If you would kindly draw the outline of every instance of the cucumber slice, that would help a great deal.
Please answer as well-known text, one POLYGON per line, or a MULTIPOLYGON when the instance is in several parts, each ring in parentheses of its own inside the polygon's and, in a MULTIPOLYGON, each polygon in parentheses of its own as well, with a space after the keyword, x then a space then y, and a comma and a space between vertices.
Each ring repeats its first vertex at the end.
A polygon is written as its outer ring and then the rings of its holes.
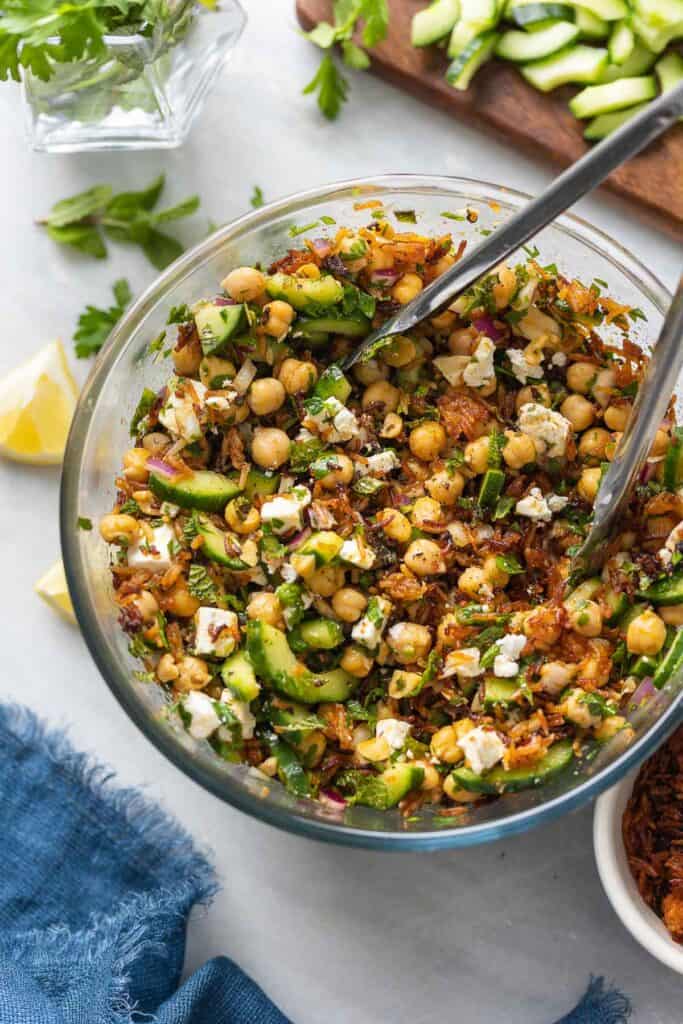
POLYGON ((228 341, 246 326, 246 314, 244 305, 220 305, 210 302, 204 302, 197 307, 194 314, 195 324, 204 355, 216 354, 223 350, 228 341))
MULTIPOLYGON (((280 475, 276 473, 268 473, 253 467, 249 470, 244 487, 244 494, 250 501, 257 495, 262 496, 269 496, 277 492, 280 480, 280 475)), ((237 481, 240 475, 236 473, 230 477, 237 481)))
POLYGON ((569 103, 570 110, 576 118, 584 119, 630 107, 654 98, 657 94, 657 85, 654 76, 640 76, 642 77, 626 78, 611 83, 591 86, 578 93, 569 103))
POLYGON ((637 658, 635 662, 631 667, 628 675, 632 675, 641 680, 647 676, 654 677, 658 663, 656 659, 643 655, 637 658))
POLYGON ((207 558, 235 572, 244 571, 250 567, 237 555, 228 553, 230 547, 228 543, 229 535, 217 527, 206 516, 198 516, 199 533, 202 539, 202 552, 207 558))
POLYGON ((611 63, 621 66, 632 54, 635 44, 635 36, 627 20, 615 24, 608 43, 608 51, 611 63))
POLYGON ((520 687, 519 682, 513 679, 504 679, 490 678, 485 680, 483 698, 485 707, 490 710, 497 705, 504 707, 514 707, 516 703, 512 696, 519 691, 520 687))
POLYGON ((324 400, 332 396, 344 405, 352 393, 352 387, 342 370, 337 365, 333 364, 324 370, 316 384, 314 390, 315 395, 324 400))
POLYGON ((457 58, 464 52, 477 37, 496 26, 500 17, 496 0, 461 0, 460 17, 453 30, 448 47, 448 58, 457 58))
POLYGON ((411 35, 411 42, 414 47, 425 47, 437 42, 451 33, 458 19, 460 11, 460 5, 459 0, 436 0, 431 5, 415 14, 412 20, 411 35))
POLYGON ((297 554, 306 555, 313 555, 317 566, 329 565, 337 557, 343 544, 343 538, 333 531, 319 531, 312 534, 297 551, 297 554))
POLYGON ((229 501, 241 493, 241 489, 237 481, 221 474, 206 470, 198 470, 189 475, 170 478, 153 471, 149 479, 149 488, 158 497, 187 509, 195 509, 211 512, 222 512, 229 501))
POLYGON ((496 56, 515 62, 526 62, 542 58, 551 55, 572 42, 577 38, 579 31, 576 25, 570 22, 561 21, 539 30, 531 33, 512 30, 505 32, 499 39, 495 49, 496 56))
POLYGON ((622 593, 618 593, 610 588, 607 588, 604 597, 604 603, 608 606, 610 613, 606 621, 609 627, 616 625, 625 614, 630 606, 630 601, 626 594, 622 593))
POLYGON ((601 84, 617 80, 626 77, 633 77, 643 75, 652 70, 656 60, 656 54, 644 45, 640 40, 636 40, 634 48, 628 59, 621 65, 609 63, 600 80, 601 84))
POLYGON ((331 333, 337 334, 347 337, 358 338, 363 337, 369 333, 371 325, 369 319, 360 315, 344 318, 330 318, 297 319, 293 329, 293 338, 306 340, 313 344, 322 336, 326 336, 331 333))
POLYGON ((482 481, 478 498, 478 503, 480 507, 491 507, 495 505, 501 492, 505 482, 505 475, 502 470, 494 469, 488 469, 485 474, 482 481))
POLYGON ((655 66, 655 69, 662 93, 665 93, 676 87, 683 79, 683 57, 679 52, 672 51, 658 61, 655 66))
POLYGON ((670 648, 663 659, 653 677, 653 684, 655 688, 659 689, 663 687, 673 674, 680 668, 683 663, 683 629, 679 629, 676 634, 670 648))
POLYGON ((588 40, 595 41, 605 40, 609 37, 610 31, 610 23, 604 19, 597 16, 588 9, 584 7, 578 7, 575 12, 575 21, 582 37, 588 40))
POLYGON ((453 769, 452 777, 458 786, 469 791, 494 795, 506 792, 513 792, 537 786, 546 782, 569 767, 574 757, 571 742, 564 740, 553 745, 545 756, 534 765, 507 771, 501 766, 495 768, 483 776, 476 775, 473 771, 465 767, 453 769))
POLYGON ((602 580, 598 577, 593 577, 586 580, 574 589, 563 602, 565 608, 570 611, 576 608, 583 602, 593 599, 603 585, 602 580))
POLYGON ((675 428, 664 458, 663 483, 666 490, 674 492, 683 481, 683 428, 675 428))
POLYGON ((683 603, 683 570, 680 570, 671 576, 657 582, 645 590, 637 592, 637 596, 656 605, 671 605, 683 603))
POLYGON ((268 683, 276 692, 289 699, 304 704, 315 704, 319 702, 342 702, 348 699, 358 683, 357 679, 340 669, 322 673, 313 673, 299 660, 291 649, 283 632, 261 621, 253 620, 247 624, 247 650, 256 675, 268 683))
POLYGON ((277 273, 266 278, 266 290, 271 299, 280 299, 286 301, 298 311, 303 312, 312 306, 332 306, 341 302, 344 296, 343 286, 331 275, 324 276, 318 279, 299 278, 294 276, 281 273, 277 273))
POLYGON ((460 91, 465 91, 469 86, 473 77, 483 64, 487 62, 493 54, 498 36, 497 32, 492 31, 475 37, 452 62, 447 71, 446 78, 453 87, 460 91))
POLYGON ((547 58, 530 64, 521 68, 521 73, 528 82, 541 92, 548 92, 563 84, 572 83, 592 84, 598 82, 608 63, 608 54, 606 49, 578 45, 570 46, 547 58))
POLYGON ((355 784, 354 802, 380 810, 386 810, 397 805, 410 791, 421 785, 424 777, 424 769, 420 766, 408 763, 398 763, 388 768, 379 776, 370 776, 358 778, 355 784))
MULTIPOLYGON (((662 53, 672 41, 683 36, 683 12, 678 21, 673 21, 663 24, 656 20, 649 20, 647 16, 643 16, 638 9, 632 16, 632 26, 636 34, 648 48, 656 53, 662 53)), ((639 8, 643 5, 638 4, 639 8)))
POLYGON ((649 104, 643 103, 626 109, 598 116, 590 122, 584 133, 584 138, 589 141, 596 141, 604 138, 612 132, 619 128, 631 118, 644 109, 649 104))
POLYGON ((540 23, 555 19, 564 20, 571 20, 573 16, 573 9, 566 3, 544 3, 537 0, 511 0, 506 11, 506 17, 519 27, 528 28, 540 23))
POLYGON ((338 623, 330 619, 319 618, 303 622, 289 634, 288 639, 291 647, 294 651, 299 653, 311 650, 331 650, 339 646, 344 640, 343 630, 338 623))
POLYGON ((578 0, 565 0, 569 5, 577 9, 577 11, 585 11, 597 18, 607 21, 612 21, 624 19, 629 15, 629 10, 625 0, 587 0, 587 2, 579 3, 578 0))
POLYGON ((221 674, 223 685, 228 689, 240 700, 250 702, 259 695, 261 688, 256 679, 253 668, 244 649, 232 654, 222 665, 221 674))
POLYGON ((269 748, 271 756, 275 757, 277 764, 277 771, 278 777, 287 790, 299 797, 309 796, 310 792, 310 783, 309 778, 296 752, 286 743, 279 740, 275 733, 269 733, 264 738, 269 748))

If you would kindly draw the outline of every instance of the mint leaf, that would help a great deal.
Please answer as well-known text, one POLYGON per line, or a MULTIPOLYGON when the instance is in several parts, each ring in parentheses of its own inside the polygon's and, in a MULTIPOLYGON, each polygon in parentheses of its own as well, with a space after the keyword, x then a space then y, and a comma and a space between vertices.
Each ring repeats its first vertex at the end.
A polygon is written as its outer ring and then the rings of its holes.
POLYGON ((200 199, 196 194, 182 201, 174 206, 158 212, 152 215, 150 219, 153 224, 163 223, 184 218, 191 215, 196 212, 200 205, 200 199))
POLYGON ((109 185, 95 186, 83 192, 60 201, 53 205, 45 220, 46 224, 54 228, 59 228, 72 224, 101 211, 105 208, 112 194, 112 190, 109 185))
POLYGON ((78 225, 59 227, 47 225, 47 233, 54 241, 64 245, 68 245, 87 255, 100 259, 105 258, 107 254, 106 246, 95 226, 78 225))
POLYGON ((142 211, 149 211, 153 209, 160 197, 165 184, 165 174, 160 174, 145 190, 119 193, 113 197, 106 207, 106 213, 109 218, 125 220, 132 220, 142 211))

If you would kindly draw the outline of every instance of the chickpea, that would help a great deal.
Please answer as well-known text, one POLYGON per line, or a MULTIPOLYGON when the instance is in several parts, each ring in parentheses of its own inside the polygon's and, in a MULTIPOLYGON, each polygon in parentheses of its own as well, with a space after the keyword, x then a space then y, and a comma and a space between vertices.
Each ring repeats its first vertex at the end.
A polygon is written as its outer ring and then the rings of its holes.
POLYGON ((362 385, 366 387, 379 381, 386 380, 389 375, 389 367, 381 362, 377 359, 368 359, 357 362, 353 369, 353 373, 356 380, 362 385))
POLYGON ((338 618, 347 623, 354 623, 361 617, 367 605, 367 599, 361 590, 349 587, 344 587, 337 591, 332 598, 332 606, 334 611, 338 618))
POLYGON ((308 588, 314 593, 326 598, 332 597, 336 591, 343 587, 345 578, 345 574, 344 569, 340 566, 327 565, 315 570, 307 579, 308 588))
POLYGON ((599 636, 602 630, 602 614, 598 603, 591 600, 579 601, 576 606, 569 609, 569 622, 572 630, 580 635, 591 638, 599 636))
POLYGON ((411 514, 413 522, 418 529, 428 532, 440 532, 443 528, 443 514, 442 507, 439 502, 430 497, 421 497, 415 501, 411 514))
POLYGON ((437 628, 437 642, 440 648, 449 648, 458 647, 460 643, 461 628, 457 616, 453 613, 447 613, 441 620, 437 628))
POLYGON ((458 588, 464 593, 472 597, 478 597, 490 591, 489 581, 484 569, 480 567, 473 566, 464 570, 458 578, 458 588))
POLYGON ((200 658, 189 655, 185 655, 180 660, 178 665, 179 671, 179 675, 176 681, 176 689, 186 692, 188 691, 202 689, 209 683, 211 676, 206 661, 200 658))
POLYGON ((280 381, 271 377, 255 379, 250 386, 247 400, 252 412, 257 416, 266 416, 275 412, 283 405, 286 395, 284 387, 280 381))
POLYGON ((144 447, 137 447, 131 449, 126 452, 123 458, 123 475, 129 480, 136 482, 146 482, 149 477, 149 471, 146 465, 151 453, 144 447))
POLYGON ((475 340, 477 337, 477 330, 471 327, 469 328, 460 328, 452 332, 448 340, 448 347, 452 354, 459 355, 471 355, 475 340))
POLYGON ((669 436, 667 431, 662 429, 658 429, 650 452, 650 457, 657 457, 665 454, 669 444, 669 436))
POLYGON ((390 343, 381 350, 380 357, 386 364, 392 367, 397 368, 403 367, 410 363, 416 358, 417 352, 415 344, 409 337, 398 335, 391 339, 390 343))
POLYGON ((432 754, 439 762, 449 764, 454 764, 463 760, 464 754, 458 743, 458 731, 454 725, 448 725, 441 728, 431 737, 430 748, 432 754))
POLYGON ((189 618, 193 616, 200 606, 200 601, 190 593, 182 579, 166 594, 165 601, 165 610, 180 618, 189 618))
POLYGON ((417 539, 410 544, 405 554, 404 559, 406 565, 416 576, 423 576, 441 574, 445 572, 446 568, 441 549, 435 542, 427 539, 417 539))
POLYGON ((486 580, 489 584, 495 588, 504 588, 509 582, 509 574, 500 568, 496 555, 490 555, 485 558, 483 565, 483 569, 486 580))
POLYGON ((297 276, 316 280, 320 278, 321 274, 319 269, 315 263, 306 263, 298 268, 296 272, 297 276))
POLYGON ((403 429, 403 422, 402 417, 390 411, 385 417, 380 433, 380 437, 387 439, 394 439, 400 436, 403 429))
POLYGON ((534 463, 537 457, 537 451, 533 439, 526 435, 512 431, 505 431, 507 442, 502 451, 502 456, 505 463, 510 469, 520 469, 525 466, 534 463))
POLYGON ((142 446, 152 455, 157 455, 169 446, 170 442, 169 437, 165 434, 161 432, 151 432, 145 435, 142 442, 142 446))
POLYGON ((208 388, 216 389, 225 386, 226 381, 231 380, 235 377, 237 371, 234 363, 229 360, 216 356, 207 356, 202 359, 199 369, 199 377, 201 382, 208 388))
POLYGON ((605 424, 610 430, 623 432, 629 420, 632 409, 631 403, 625 402, 621 402, 618 404, 612 404, 605 410, 604 417, 605 424))
POLYGON ((258 509, 249 503, 247 499, 238 497, 232 500, 226 507, 224 515, 226 521, 231 528, 238 534, 247 534, 256 530, 260 525, 260 515, 258 509))
POLYGON ((373 658, 366 652, 354 645, 349 645, 344 650, 340 662, 340 667, 345 671, 357 678, 364 678, 371 672, 373 665, 373 658))
POLYGON ((422 280, 417 274, 411 273, 407 273, 402 276, 394 286, 391 293, 393 299, 403 305, 408 303, 418 295, 423 289, 423 284, 422 280))
POLYGON ((177 374, 184 377, 190 377, 197 374, 202 360, 202 351, 201 346, 198 340, 193 340, 173 349, 172 356, 174 367, 177 374))
POLYGON ((415 695, 422 689, 422 674, 418 672, 412 672, 398 669, 393 672, 388 689, 389 696, 395 699, 399 699, 415 695))
POLYGON ((264 469, 277 469, 288 460, 290 449, 290 440, 285 432, 276 428, 257 428, 252 439, 252 457, 255 463, 264 469))
POLYGON ((140 528, 138 522, 134 517, 124 514, 108 514, 101 519, 99 528, 102 538, 108 543, 129 544, 135 541, 139 535, 140 528))
POLYGON ((587 729, 598 726, 601 721, 600 716, 593 714, 583 698, 585 692, 579 688, 572 691, 563 705, 563 710, 566 718, 575 724, 580 728, 587 729))
POLYGON ((433 792, 441 788, 441 775, 434 766, 428 761, 423 759, 412 762, 423 769, 423 780, 420 789, 425 792, 433 792))
POLYGON ((666 641, 666 625, 660 616, 653 611, 648 609, 632 620, 627 629, 626 641, 628 651, 633 654, 653 656, 659 653, 666 641))
POLYGON ((450 331, 455 323, 457 318, 455 313, 449 309, 445 309, 444 311, 430 318, 430 323, 434 329, 440 332, 450 331))
POLYGON ((450 799, 458 803, 473 803, 482 798, 480 794, 460 788, 457 782, 452 775, 448 775, 443 782, 443 790, 445 794, 450 799))
POLYGON ((179 670, 174 660, 173 656, 169 653, 165 653, 159 660, 156 670, 156 674, 159 681, 163 683, 175 681, 179 676, 179 670))
POLYGON ((612 462, 622 438, 624 434, 617 432, 611 435, 609 442, 605 445, 605 459, 612 462))
POLYGON ((632 728, 624 717, 619 715, 614 715, 602 720, 595 730, 594 735, 597 740, 602 743, 606 742, 622 731, 626 730, 632 733, 632 728))
POLYGON ((435 501, 448 506, 453 505, 462 494, 465 484, 465 479, 459 471, 455 470, 451 472, 445 469, 439 471, 425 481, 425 487, 430 495, 435 501))
POLYGON ((327 490, 334 490, 341 485, 347 485, 352 481, 354 474, 354 465, 351 459, 343 453, 335 453, 334 458, 336 465, 327 472, 319 481, 322 487, 327 490))
POLYGON ((574 394, 567 397, 562 403, 560 407, 560 412, 571 424, 574 431, 579 432, 587 429, 594 422, 595 416, 595 411, 593 405, 585 398, 579 394, 574 394))
POLYGON ((153 621, 159 611, 159 604, 151 592, 147 590, 143 590, 132 602, 139 612, 142 617, 143 621, 148 622, 153 621))
POLYGON ((285 625, 282 608, 279 600, 275 594, 267 591, 261 591, 252 595, 246 608, 247 619, 258 620, 277 628, 284 629, 285 625))
POLYGON ((406 516, 396 509, 386 508, 377 513, 377 521, 382 527, 385 533, 390 539, 402 544, 408 542, 412 535, 412 528, 410 523, 406 516))
POLYGON ((400 390, 388 382, 383 380, 378 380, 367 387, 363 393, 362 402, 362 408, 367 409, 376 406, 383 406, 385 412, 395 412, 398 406, 400 399, 400 390))
POLYGON ((440 276, 453 266, 456 260, 455 254, 451 252, 447 252, 436 261, 431 267, 431 271, 434 278, 440 276))
POLYGON ((427 627, 414 623, 405 621, 394 624, 389 630, 387 637, 387 642, 390 650, 396 660, 403 664, 408 664, 425 659, 432 645, 432 639, 430 631, 427 627))
POLYGON ((316 568, 316 562, 314 554, 301 554, 294 552, 290 557, 290 561, 297 574, 307 581, 316 568))
POLYGON ((598 367, 591 363, 583 362, 574 362, 568 367, 566 375, 566 382, 569 389, 574 392, 584 395, 590 393, 592 387, 596 380, 598 371, 598 367))
POLYGON ((493 286, 492 293, 497 310, 501 310, 508 306, 517 289, 517 277, 515 271, 506 265, 505 265, 498 270, 498 283, 493 286))
POLYGON ((356 754, 364 761, 374 763, 385 761, 391 756, 392 749, 388 741, 385 737, 373 737, 360 741, 356 746, 356 754))
POLYGON ((464 451, 464 458, 465 464, 470 471, 475 474, 482 474, 487 471, 489 462, 489 441, 488 437, 484 436, 466 444, 464 451))
POLYGON ((278 765, 277 758, 272 756, 267 758, 257 766, 262 773, 270 778, 275 778, 278 770, 278 765))
POLYGON ((595 467, 583 470, 577 486, 577 490, 579 494, 584 500, 590 504, 594 502, 597 496, 600 484, 601 476, 601 468, 595 467))
POLYGON ((616 380, 616 375, 614 371, 610 369, 603 369, 598 372, 592 389, 592 393, 595 399, 603 409, 609 405, 615 390, 616 380))
POLYGON ((221 286, 232 299, 238 302, 251 302, 257 300, 265 294, 265 277, 260 271, 252 267, 241 267, 233 270, 221 281, 221 286))
POLYGON ((605 429, 596 427, 588 430, 583 434, 579 443, 578 450, 580 456, 587 459, 589 458, 601 461, 605 458, 607 447, 612 441, 612 435, 605 429))
POLYGON ((265 333, 278 339, 283 337, 287 334, 288 330, 296 315, 294 308, 288 303, 281 300, 275 300, 263 307, 264 322, 262 326, 265 333))
POLYGON ((302 361, 292 358, 286 358, 279 369, 278 377, 286 393, 290 395, 307 393, 316 382, 318 377, 318 372, 315 364, 309 361, 302 361))
POLYGON ((682 605, 660 606, 658 610, 658 613, 664 622, 668 625, 675 626, 679 626, 683 625, 683 603, 682 605))
POLYGON ((409 436, 409 446, 412 453, 415 457, 427 462, 434 460, 441 452, 445 446, 447 438, 444 427, 436 421, 428 420, 412 429, 409 436))

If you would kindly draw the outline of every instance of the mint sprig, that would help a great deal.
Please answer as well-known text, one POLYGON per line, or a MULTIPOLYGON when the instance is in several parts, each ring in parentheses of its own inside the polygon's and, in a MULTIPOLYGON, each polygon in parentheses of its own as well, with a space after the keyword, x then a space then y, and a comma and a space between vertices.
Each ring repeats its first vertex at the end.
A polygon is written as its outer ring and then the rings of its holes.
POLYGON ((112 286, 115 304, 106 309, 102 309, 88 304, 84 311, 80 314, 74 335, 75 351, 78 358, 87 358, 99 352, 114 327, 123 314, 132 297, 130 287, 126 279, 119 279, 112 286))

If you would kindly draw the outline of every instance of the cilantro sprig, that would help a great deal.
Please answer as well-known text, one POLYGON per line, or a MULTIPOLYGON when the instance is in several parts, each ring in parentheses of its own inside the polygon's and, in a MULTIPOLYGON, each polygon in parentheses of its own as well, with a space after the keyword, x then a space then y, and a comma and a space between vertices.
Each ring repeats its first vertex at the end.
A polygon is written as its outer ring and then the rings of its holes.
POLYGON ((344 64, 352 69, 363 70, 370 66, 370 61, 366 49, 371 48, 386 38, 389 21, 389 12, 387 0, 335 0, 333 7, 334 23, 322 21, 304 36, 325 52, 315 75, 303 90, 303 94, 316 94, 320 112, 330 120, 335 120, 348 96, 349 84, 337 65, 333 55, 334 48, 338 46, 344 64), (363 25, 360 37, 362 46, 353 41, 353 37, 359 27, 359 22, 363 25))
POLYGON ((52 207, 47 216, 39 221, 53 240, 61 245, 68 245, 91 257, 101 259, 107 256, 105 237, 118 242, 139 245, 154 268, 161 270, 181 255, 185 248, 180 241, 160 230, 158 226, 193 215, 199 207, 200 199, 194 195, 173 206, 160 210, 156 208, 165 184, 165 177, 162 173, 145 189, 114 194, 110 185, 97 185, 81 193, 58 202, 52 207))
POLYGON ((78 358, 87 358, 98 353, 109 335, 131 301, 132 296, 128 282, 124 279, 118 279, 112 286, 115 304, 106 309, 102 309, 88 304, 80 315, 77 324, 77 328, 73 337, 75 344, 75 351, 78 358))

